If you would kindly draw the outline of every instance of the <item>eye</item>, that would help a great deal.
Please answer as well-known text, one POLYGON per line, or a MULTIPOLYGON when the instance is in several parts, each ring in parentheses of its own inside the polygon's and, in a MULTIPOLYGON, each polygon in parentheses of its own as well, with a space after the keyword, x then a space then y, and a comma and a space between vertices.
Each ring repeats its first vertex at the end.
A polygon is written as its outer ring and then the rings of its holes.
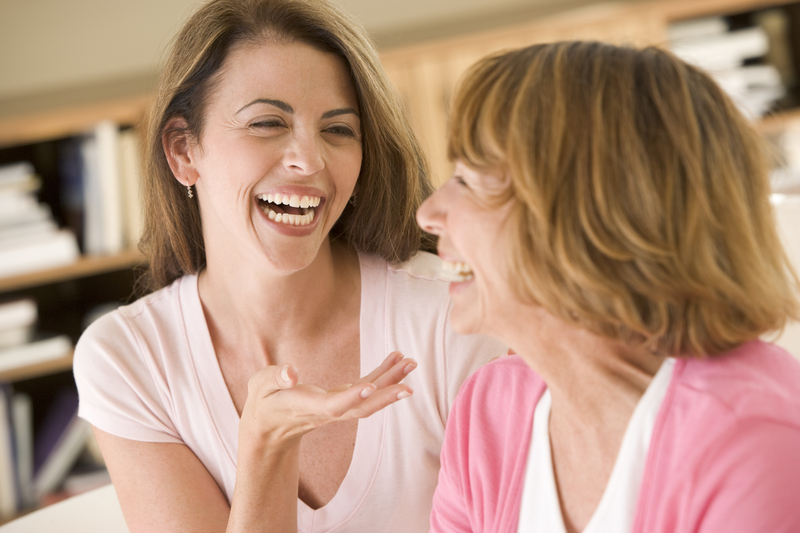
POLYGON ((469 186, 463 178, 463 177, 455 173, 452 177, 453 181, 457 184, 464 187, 469 188, 469 186))
POLYGON ((266 129, 281 128, 286 127, 284 122, 276 118, 269 118, 265 119, 258 119, 249 124, 249 128, 260 129, 266 129))
POLYGON ((356 132, 349 126, 341 124, 335 124, 337 125, 332 125, 326 128, 324 132, 333 134, 339 136, 356 138, 356 132))

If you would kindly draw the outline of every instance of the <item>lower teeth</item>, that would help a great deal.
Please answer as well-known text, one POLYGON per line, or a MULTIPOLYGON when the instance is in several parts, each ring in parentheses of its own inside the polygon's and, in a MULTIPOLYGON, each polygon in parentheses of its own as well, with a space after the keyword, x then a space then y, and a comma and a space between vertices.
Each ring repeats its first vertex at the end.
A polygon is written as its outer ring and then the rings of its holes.
POLYGON ((312 210, 304 215, 295 215, 287 213, 277 213, 269 208, 268 215, 271 220, 288 225, 303 226, 308 225, 314 220, 314 211, 312 210))

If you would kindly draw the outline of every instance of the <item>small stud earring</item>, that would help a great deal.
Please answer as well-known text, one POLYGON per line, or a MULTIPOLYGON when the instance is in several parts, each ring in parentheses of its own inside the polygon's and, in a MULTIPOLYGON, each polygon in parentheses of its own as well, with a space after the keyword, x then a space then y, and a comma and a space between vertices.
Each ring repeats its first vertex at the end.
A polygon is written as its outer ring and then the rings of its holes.
POLYGON ((187 185, 188 196, 190 199, 194 197, 193 196, 191 185, 187 185))

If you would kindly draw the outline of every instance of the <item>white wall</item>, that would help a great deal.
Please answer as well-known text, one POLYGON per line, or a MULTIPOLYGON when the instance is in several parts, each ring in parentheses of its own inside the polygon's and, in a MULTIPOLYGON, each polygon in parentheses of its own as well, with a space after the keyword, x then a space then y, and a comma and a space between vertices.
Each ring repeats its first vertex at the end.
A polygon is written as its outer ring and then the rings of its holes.
MULTIPOLYGON (((108 81, 152 74, 157 68, 161 54, 182 23, 203 0, 0 0, 0 100, 29 96, 33 93, 52 93, 64 88, 85 86, 108 81)), ((406 38, 417 38, 421 35, 448 34, 481 25, 513 22, 519 14, 562 9, 567 6, 591 3, 597 0, 341 0, 340 4, 359 19, 378 40, 395 44, 406 38)))

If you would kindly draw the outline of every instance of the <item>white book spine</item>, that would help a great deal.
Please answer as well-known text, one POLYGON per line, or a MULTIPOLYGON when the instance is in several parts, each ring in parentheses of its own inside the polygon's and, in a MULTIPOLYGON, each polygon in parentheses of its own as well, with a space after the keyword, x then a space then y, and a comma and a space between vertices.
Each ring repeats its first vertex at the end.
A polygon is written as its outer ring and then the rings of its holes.
POLYGON ((32 398, 26 393, 15 393, 12 400, 12 414, 17 453, 17 470, 20 493, 20 503, 22 507, 32 507, 35 503, 33 488, 33 417, 32 398))
POLYGON ((8 518, 14 515, 17 510, 15 475, 15 467, 13 449, 12 425, 9 416, 10 411, 9 398, 4 388, 0 387, 0 519, 8 518))
POLYGON ((96 126, 95 131, 97 142, 98 170, 100 183, 103 226, 102 227, 103 243, 102 247, 103 253, 110 254, 119 253, 123 248, 123 211, 121 189, 119 145, 119 127, 111 121, 103 121, 96 126))
POLYGON ((670 47, 677 56, 690 63, 710 71, 732 68, 740 65, 745 59, 761 57, 769 51, 769 40, 765 31, 760 26, 728 32, 723 34, 682 40, 672 42, 670 47))
POLYGON ((135 247, 139 241, 142 225, 142 210, 140 186, 141 178, 141 169, 137 136, 135 130, 127 130, 120 133, 120 156, 123 191, 123 204, 125 216, 124 232, 125 236, 125 246, 130 247, 135 247))
POLYGON ((77 241, 73 233, 67 229, 63 229, 51 236, 35 241, 21 243, 13 247, 8 247, 0 251, 0 277, 20 274, 69 264, 77 260, 79 256, 77 241))
POLYGON ((0 372, 3 372, 51 360, 66 356, 72 349, 72 344, 69 335, 60 335, 54 337, 0 350, 0 372))

